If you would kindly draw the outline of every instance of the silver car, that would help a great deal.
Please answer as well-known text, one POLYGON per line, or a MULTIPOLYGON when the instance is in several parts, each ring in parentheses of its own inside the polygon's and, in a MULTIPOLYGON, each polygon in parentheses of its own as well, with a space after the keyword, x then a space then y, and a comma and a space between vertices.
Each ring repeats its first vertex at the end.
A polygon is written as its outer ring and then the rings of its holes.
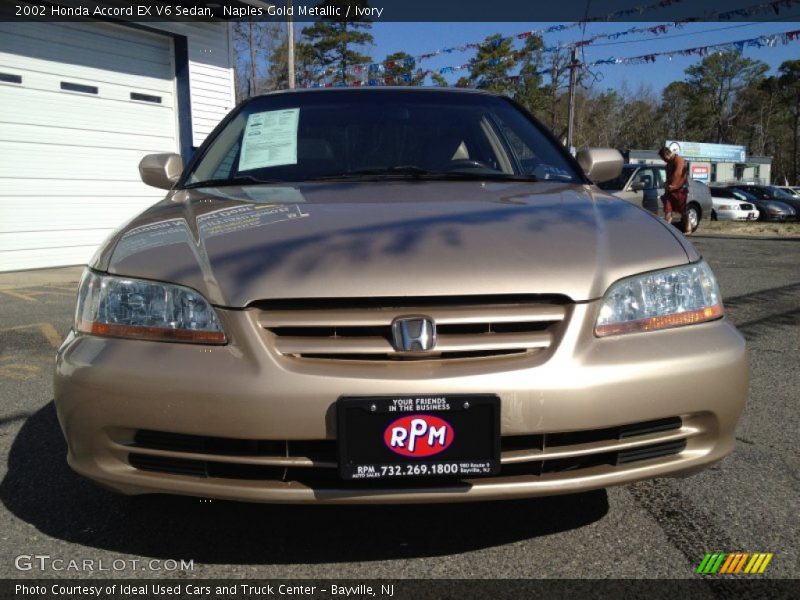
POLYGON ((55 402, 72 469, 108 488, 128 494, 167 493, 243 501, 291 503, 425 503, 507 499, 577 492, 656 477, 690 475, 720 460, 735 448, 735 430, 749 390, 746 342, 726 317, 714 275, 692 244, 664 222, 596 188, 593 182, 617 177, 623 160, 615 149, 581 149, 575 161, 549 132, 511 99, 475 90, 387 88, 298 90, 258 96, 243 103, 213 132, 185 170, 178 154, 147 155, 139 165, 143 182, 165 190, 165 198, 121 227, 95 255, 80 284, 75 323, 58 353, 54 378, 55 402))
MULTIPOLYGON (((659 199, 665 193, 666 165, 647 165, 627 164, 617 178, 599 184, 600 188, 663 217, 663 205, 659 199)), ((711 195, 707 186, 700 182, 690 179, 687 206, 688 219, 691 225, 692 231, 696 231, 702 219, 711 219, 713 205, 711 195)), ((674 222, 679 222, 681 216, 676 214, 674 222)))

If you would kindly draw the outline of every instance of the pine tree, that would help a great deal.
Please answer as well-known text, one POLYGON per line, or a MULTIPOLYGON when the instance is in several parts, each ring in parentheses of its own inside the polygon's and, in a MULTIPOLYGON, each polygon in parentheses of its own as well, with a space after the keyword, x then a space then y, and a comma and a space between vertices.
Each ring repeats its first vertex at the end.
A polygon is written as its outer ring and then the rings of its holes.
POLYGON ((540 35, 532 35, 526 39, 522 53, 522 57, 520 61, 520 68, 517 81, 514 87, 514 98, 530 112, 536 114, 543 113, 547 100, 547 94, 543 85, 541 72, 544 68, 543 55, 544 42, 540 35))
POLYGON ((437 72, 433 72, 430 74, 432 82, 435 86, 442 87, 448 87, 448 83, 445 77, 441 74, 437 72))
POLYGON ((509 77, 511 71, 516 67, 517 61, 511 40, 502 38, 501 34, 494 34, 487 37, 478 49, 475 57, 472 62, 469 78, 470 85, 478 88, 509 95, 513 94, 513 84, 509 77))
POLYGON ((411 86, 416 86, 421 85, 424 79, 424 73, 420 70, 416 69, 416 60, 410 55, 405 52, 401 51, 387 55, 383 63, 384 69, 383 77, 388 85, 411 86))
POLYGON ((790 177, 792 184, 797 186, 800 179, 800 164, 798 156, 800 152, 800 60, 786 60, 779 66, 779 82, 782 90, 783 102, 791 127, 792 153, 790 177))
POLYGON ((337 84, 348 84, 361 79, 350 71, 352 65, 371 62, 370 56, 354 50, 351 46, 361 46, 373 43, 374 37, 367 31, 372 27, 368 21, 353 18, 353 6, 366 7, 368 3, 364 0, 325 0, 320 6, 326 8, 330 7, 339 8, 340 17, 327 17, 303 29, 302 33, 308 41, 313 57, 312 66, 324 69, 334 69, 332 81, 337 84), (344 16, 348 13, 348 5, 351 5, 349 19, 344 16))

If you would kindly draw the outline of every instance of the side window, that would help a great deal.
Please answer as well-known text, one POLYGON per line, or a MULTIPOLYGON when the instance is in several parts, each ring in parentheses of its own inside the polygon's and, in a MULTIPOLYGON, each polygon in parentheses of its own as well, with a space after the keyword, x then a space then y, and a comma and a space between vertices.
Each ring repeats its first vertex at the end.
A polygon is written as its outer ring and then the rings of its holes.
POLYGON ((214 179, 222 179, 230 177, 235 173, 234 165, 239 152, 240 142, 238 142, 232 146, 215 170, 211 178, 214 179))
POLYGON ((658 188, 664 188, 667 180, 666 169, 665 167, 661 167, 656 170, 658 175, 658 188))
MULTIPOLYGON (((506 173, 512 173, 516 170, 513 164, 516 160, 522 173, 532 175, 542 180, 578 181, 557 147, 544 137, 538 129, 530 124, 522 113, 509 105, 501 107, 487 116, 488 125, 494 129, 499 140, 494 152, 497 158, 499 170, 506 173)), ((486 137, 491 141, 491 135, 487 133, 486 137)))
POLYGON ((643 184, 643 189, 652 189, 657 187, 657 183, 655 170, 651 168, 642 168, 637 173, 633 180, 633 183, 639 183, 643 184))

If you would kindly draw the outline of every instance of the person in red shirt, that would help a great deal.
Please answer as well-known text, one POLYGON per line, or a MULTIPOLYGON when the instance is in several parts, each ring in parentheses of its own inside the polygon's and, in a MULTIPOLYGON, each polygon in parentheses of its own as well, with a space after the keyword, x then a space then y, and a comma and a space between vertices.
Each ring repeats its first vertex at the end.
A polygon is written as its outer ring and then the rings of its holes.
POLYGON ((665 218, 668 223, 672 223, 673 213, 677 212, 681 214, 681 226, 686 235, 691 235, 691 226, 687 218, 688 176, 688 164, 680 155, 673 153, 668 147, 664 147, 659 150, 659 155, 666 163, 666 171, 667 179, 665 185, 665 193, 663 197, 665 218))

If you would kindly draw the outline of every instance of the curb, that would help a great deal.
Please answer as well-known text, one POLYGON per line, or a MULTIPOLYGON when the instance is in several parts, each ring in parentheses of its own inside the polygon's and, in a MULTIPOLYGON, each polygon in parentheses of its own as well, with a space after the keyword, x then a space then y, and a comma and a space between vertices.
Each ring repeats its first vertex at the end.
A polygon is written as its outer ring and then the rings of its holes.
POLYGON ((744 235, 726 234, 722 233, 718 234, 714 233, 694 233, 686 238, 690 240, 694 238, 706 238, 711 239, 715 238, 720 239, 747 240, 758 240, 781 241, 800 241, 800 236, 786 236, 772 235, 766 236, 744 235))

